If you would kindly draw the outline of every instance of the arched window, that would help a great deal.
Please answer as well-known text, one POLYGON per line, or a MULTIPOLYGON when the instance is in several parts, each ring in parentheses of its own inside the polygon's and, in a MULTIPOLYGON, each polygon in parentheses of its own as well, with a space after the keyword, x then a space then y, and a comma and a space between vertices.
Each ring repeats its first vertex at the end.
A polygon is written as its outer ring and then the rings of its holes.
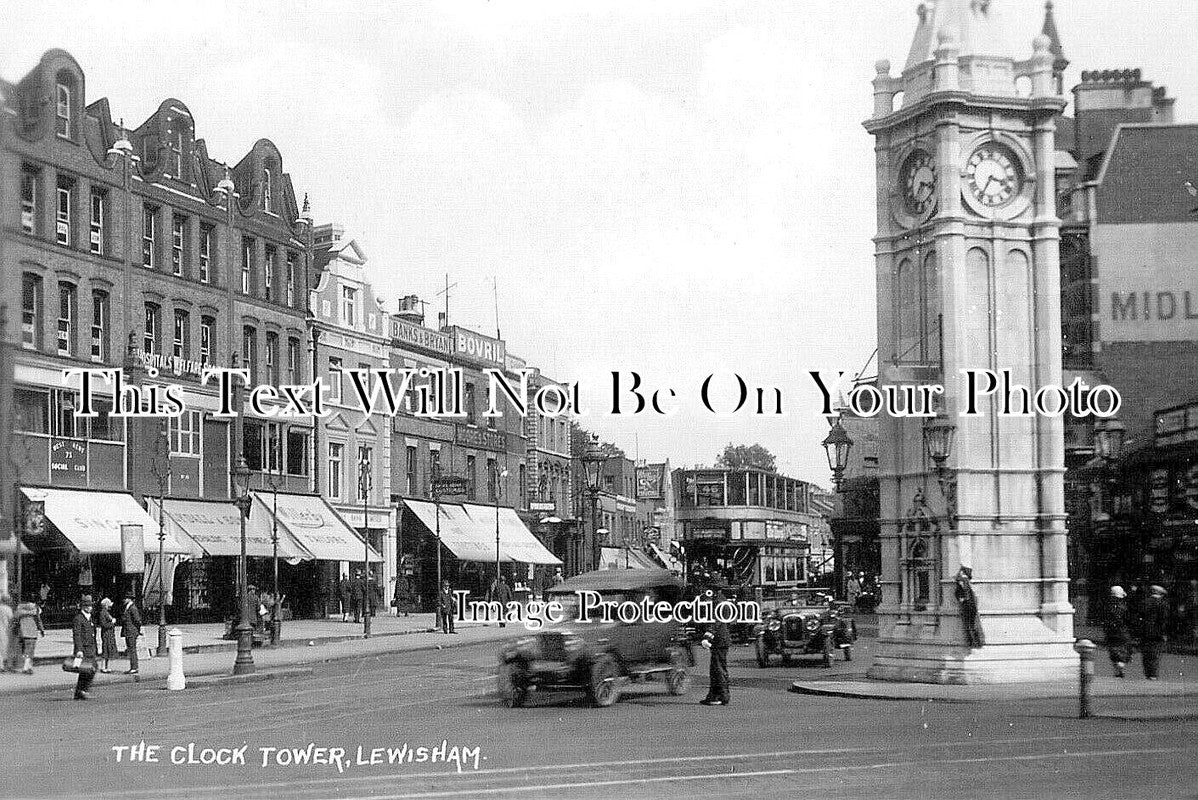
POLYGON ((263 177, 262 200, 263 210, 268 212, 272 211, 272 174, 270 168, 263 169, 263 177))
POLYGON ((76 129, 74 108, 75 98, 75 77, 65 70, 56 74, 55 99, 55 131, 58 136, 69 139, 74 139, 76 129))

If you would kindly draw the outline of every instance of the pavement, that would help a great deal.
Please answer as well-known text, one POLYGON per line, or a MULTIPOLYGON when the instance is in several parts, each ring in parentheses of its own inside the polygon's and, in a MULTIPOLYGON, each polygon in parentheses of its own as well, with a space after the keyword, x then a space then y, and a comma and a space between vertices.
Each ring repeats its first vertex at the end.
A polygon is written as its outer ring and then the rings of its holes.
MULTIPOLYGON (((500 628, 495 624, 459 623, 456 634, 448 635, 433 630, 433 613, 405 617, 377 616, 372 620, 372 638, 363 639, 361 623, 342 623, 339 617, 322 620, 294 620, 285 622, 279 647, 261 646, 253 648, 254 676, 232 676, 236 642, 223 640, 223 623, 171 625, 183 632, 184 670, 190 686, 225 680, 254 681, 297 674, 296 666, 340 659, 351 659, 388 653, 441 649, 501 640, 524 632, 523 625, 500 628)), ((70 630, 49 630, 37 645, 34 674, 0 673, 0 695, 72 688, 76 677, 62 670, 59 664, 73 653, 70 630)), ((123 641, 117 638, 123 656, 109 665, 113 672, 97 674, 96 685, 125 683, 164 684, 169 670, 168 657, 140 658, 138 676, 123 674, 128 665, 123 655, 123 641)), ((157 625, 146 625, 141 642, 155 648, 157 642, 157 625)))

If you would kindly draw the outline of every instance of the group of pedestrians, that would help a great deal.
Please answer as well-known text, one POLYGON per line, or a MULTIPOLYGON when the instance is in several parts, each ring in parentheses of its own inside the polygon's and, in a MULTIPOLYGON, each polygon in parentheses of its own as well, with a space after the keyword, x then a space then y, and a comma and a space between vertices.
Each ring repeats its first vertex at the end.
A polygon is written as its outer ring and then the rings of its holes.
POLYGON ((349 622, 349 616, 352 612, 354 623, 361 623, 364 612, 374 617, 377 610, 383 603, 382 591, 376 581, 366 579, 361 571, 356 571, 352 578, 342 576, 338 582, 337 593, 343 622, 349 622))
POLYGON ((1166 641, 1168 609, 1165 598, 1167 592, 1162 586, 1154 584, 1149 587, 1148 596, 1140 605, 1139 611, 1134 619, 1128 605, 1126 592, 1119 584, 1111 587, 1104 628, 1105 640, 1116 677, 1125 677, 1125 668, 1130 659, 1133 646, 1138 644, 1141 653, 1144 675, 1149 680, 1157 680, 1159 676, 1160 655, 1166 641))

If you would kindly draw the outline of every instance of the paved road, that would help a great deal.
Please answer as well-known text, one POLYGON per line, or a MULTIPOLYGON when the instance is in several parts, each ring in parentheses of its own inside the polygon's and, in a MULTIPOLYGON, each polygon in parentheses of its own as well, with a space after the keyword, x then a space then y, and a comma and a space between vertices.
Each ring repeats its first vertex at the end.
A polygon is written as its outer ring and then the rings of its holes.
MULTIPOLYGON (((818 665, 758 670, 748 648, 733 649, 734 705, 711 709, 697 704, 707 685, 701 674, 687 697, 672 697, 658 684, 633 685, 616 707, 597 710, 568 695, 538 696, 527 709, 503 709, 492 696, 494 644, 397 654, 317 665, 312 676, 170 692, 130 684, 99 687, 95 701, 76 703, 61 691, 0 698, 0 717, 19 742, 5 755, 0 797, 71 796, 272 798, 281 797, 477 798, 744 797, 764 798, 1095 797, 1195 796, 1198 774, 1198 711, 1191 700, 1104 700, 1100 711, 1118 717, 1076 721, 1074 703, 1063 699, 969 705, 805 697, 785 691, 796 676, 824 674, 818 665), (246 765, 171 765, 171 753, 184 757, 193 742, 199 758, 204 748, 245 748, 246 765), (284 761, 307 745, 345 750, 338 764, 281 764, 275 751, 264 768, 262 748, 288 748, 284 761), (416 763, 414 749, 443 742, 466 763, 416 763), (113 746, 157 744, 159 763, 117 761, 113 746)), ((834 669, 852 675, 868 657, 869 643, 861 643, 858 660, 834 669)))

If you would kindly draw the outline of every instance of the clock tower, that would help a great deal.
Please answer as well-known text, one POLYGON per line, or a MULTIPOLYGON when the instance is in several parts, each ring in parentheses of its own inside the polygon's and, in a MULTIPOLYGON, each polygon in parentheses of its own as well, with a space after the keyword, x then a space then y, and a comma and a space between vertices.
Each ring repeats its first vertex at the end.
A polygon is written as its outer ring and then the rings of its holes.
POLYGON ((879 385, 942 383, 945 393, 932 418, 879 416, 882 584, 879 650, 868 674, 880 679, 951 683, 1051 680, 1073 676, 1077 669, 1066 559, 1063 423, 1060 417, 1006 416, 997 402, 982 401, 977 415, 964 417, 964 370, 1010 370, 1011 382, 1030 387, 1061 384, 1060 295, 1054 180, 1054 125, 1065 104, 1058 90, 1050 38, 1036 36, 1029 59, 1014 59, 1001 37, 994 0, 926 0, 918 9, 918 24, 907 62, 897 77, 886 60, 877 63, 873 116, 864 126, 876 138, 877 190, 876 274, 877 278, 879 385), (971 612, 970 589, 976 598, 977 615, 971 612))

